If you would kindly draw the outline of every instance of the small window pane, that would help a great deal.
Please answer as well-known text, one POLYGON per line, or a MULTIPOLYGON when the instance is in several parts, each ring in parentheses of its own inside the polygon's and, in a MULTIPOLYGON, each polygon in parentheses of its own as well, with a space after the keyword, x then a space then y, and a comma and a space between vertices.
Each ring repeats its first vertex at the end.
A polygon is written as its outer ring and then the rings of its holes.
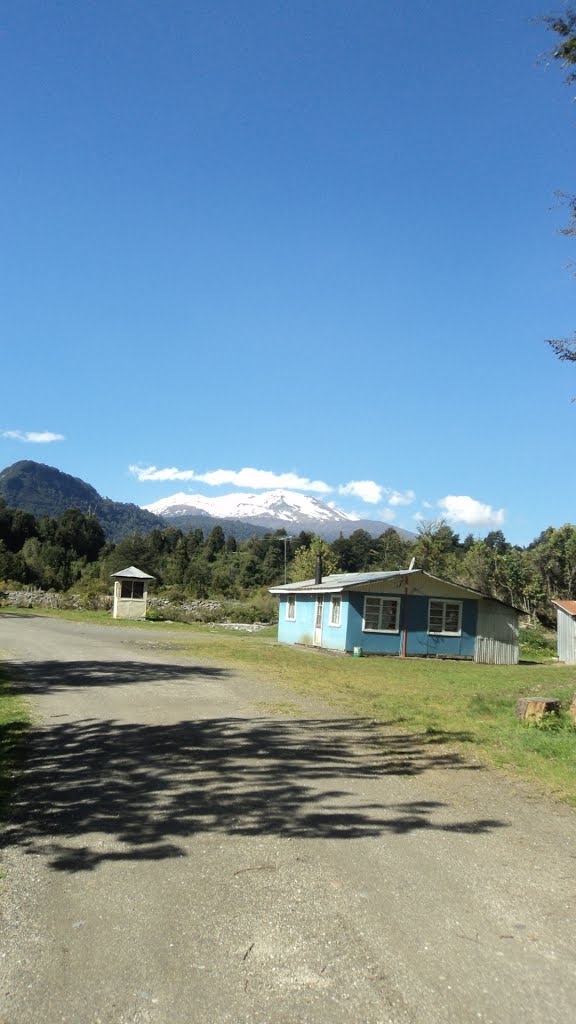
POLYGON ((399 603, 399 599, 395 598, 367 597, 364 603, 364 631, 389 632, 398 632, 399 603))
POLYGON ((445 632, 458 632, 459 628, 459 614, 460 606, 455 604, 446 604, 445 625, 445 632))
POLYGON ((438 601, 430 601, 429 618, 429 632, 434 633, 443 631, 443 603, 438 601))
POLYGON ((366 598, 365 607, 365 628, 371 630, 378 630, 379 626, 379 619, 380 603, 378 598, 366 598))
POLYGON ((383 601, 382 605, 381 628, 385 630, 392 630, 396 628, 396 619, 397 605, 396 601, 383 601))
POLYGON ((341 597, 332 597, 331 602, 331 613, 330 624, 334 626, 339 626, 341 619, 341 597))
POLYGON ((461 635, 461 602, 453 602, 438 600, 430 600, 429 605, 429 617, 428 632, 432 634, 461 635))

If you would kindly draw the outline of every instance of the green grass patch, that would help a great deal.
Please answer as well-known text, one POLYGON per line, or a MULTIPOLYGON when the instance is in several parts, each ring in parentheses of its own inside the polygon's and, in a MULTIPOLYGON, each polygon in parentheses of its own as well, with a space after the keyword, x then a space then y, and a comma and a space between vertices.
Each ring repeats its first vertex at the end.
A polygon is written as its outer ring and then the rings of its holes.
POLYGON ((18 754, 23 742, 30 719, 29 709, 26 701, 13 693, 6 670, 0 664, 0 823, 4 822, 7 816, 13 788, 15 768, 18 754))
POLYGON ((576 689, 576 669, 555 664, 521 664, 517 666, 492 666, 466 662, 417 659, 341 657, 277 644, 273 638, 251 633, 240 642, 238 637, 196 638, 185 646, 195 658, 231 665, 287 686, 298 693, 320 698, 348 713, 367 718, 399 731, 419 734, 474 756, 481 761, 530 782, 559 798, 576 806, 576 733, 566 712, 576 689), (516 700, 527 695, 560 698, 564 711, 550 729, 527 725, 514 717, 516 700))
POLYGON ((152 629, 159 640, 178 630, 179 648, 197 660, 236 668, 284 685, 296 693, 322 699, 349 714, 368 718, 394 730, 419 734, 471 754, 480 760, 530 782, 576 806, 576 733, 566 713, 576 689, 576 668, 548 661, 540 664, 534 660, 515 666, 491 666, 469 662, 377 657, 355 658, 277 644, 275 626, 257 633, 237 633, 213 625, 124 622, 112 620, 107 612, 50 612, 51 617, 106 624, 116 628, 152 629), (537 728, 516 720, 514 712, 517 699, 532 696, 560 698, 564 711, 553 729, 537 728))

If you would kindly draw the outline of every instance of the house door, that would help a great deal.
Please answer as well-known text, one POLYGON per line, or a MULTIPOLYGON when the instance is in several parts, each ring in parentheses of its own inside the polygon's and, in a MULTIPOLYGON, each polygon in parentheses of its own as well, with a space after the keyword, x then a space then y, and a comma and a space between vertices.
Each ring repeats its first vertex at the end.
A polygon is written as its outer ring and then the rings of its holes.
POLYGON ((313 642, 314 646, 321 646, 322 640, 323 605, 324 600, 323 596, 317 596, 315 615, 314 634, 314 638, 313 642))

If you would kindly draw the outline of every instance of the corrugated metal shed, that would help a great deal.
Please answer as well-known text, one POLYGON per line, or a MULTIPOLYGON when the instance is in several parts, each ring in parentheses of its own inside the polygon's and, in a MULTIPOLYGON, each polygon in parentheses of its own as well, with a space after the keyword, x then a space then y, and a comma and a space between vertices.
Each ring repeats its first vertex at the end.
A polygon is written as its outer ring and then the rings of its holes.
POLYGON ((576 601, 568 600, 555 600, 551 602, 557 607, 557 647, 558 657, 560 661, 568 664, 576 664, 576 601))
POLYGON ((490 664, 517 664, 519 659, 519 639, 518 614, 514 609, 498 602, 486 599, 480 603, 479 607, 475 651, 475 662, 490 664))

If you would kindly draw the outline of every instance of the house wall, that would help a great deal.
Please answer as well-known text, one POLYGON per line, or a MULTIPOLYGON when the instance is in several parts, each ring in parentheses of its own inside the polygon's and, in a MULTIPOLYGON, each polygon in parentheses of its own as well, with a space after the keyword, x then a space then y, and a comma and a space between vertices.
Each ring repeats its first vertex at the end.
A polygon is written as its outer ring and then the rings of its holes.
MULTIPOLYGON (((401 596, 399 632, 395 634, 368 632, 363 632, 364 592, 350 592, 347 637, 347 650, 351 650, 356 646, 360 646, 365 653, 393 654, 400 655, 402 651, 405 609, 407 600, 407 632, 406 655, 411 656, 436 656, 474 658, 477 611, 477 601, 473 599, 463 599, 462 604, 462 631, 460 636, 428 635, 428 612, 429 598, 441 596, 435 593, 428 596, 415 595, 401 596)), ((378 592, 383 596, 398 596, 398 590, 388 593, 378 592)), ((453 593, 441 595, 456 599, 453 593)))
POLYGON ((560 661, 570 664, 576 663, 576 619, 567 612, 557 608, 557 645, 558 657, 560 661))
MULTIPOLYGON (((278 640, 283 643, 313 645, 316 610, 316 595, 296 595, 296 620, 286 620, 287 601, 283 594, 280 598, 279 611, 278 640)), ((347 618, 348 610, 346 601, 342 598, 341 607, 341 626, 330 626, 330 595, 324 595, 322 622, 322 639, 321 646, 328 649, 346 651, 347 618)))
MULTIPOLYGON (((407 632, 406 652, 407 656, 463 658, 494 664, 517 664, 519 655, 518 634, 518 615, 515 610, 488 599, 471 597, 464 589, 450 583, 415 577, 387 582, 385 591, 381 583, 364 585, 361 591, 349 591, 341 594, 341 626, 330 626, 330 594, 323 594, 323 621, 321 646, 330 649, 350 652, 360 646, 365 654, 401 655, 406 610, 407 632), (363 632, 364 594, 400 597, 399 633, 363 632), (462 601, 461 636, 428 635, 429 600, 434 598, 462 601)), ((286 595, 280 596, 278 640, 285 643, 313 645, 317 594, 296 594, 296 621, 286 621, 286 595)), ((559 612, 559 655, 562 660, 576 662, 576 620, 562 613, 567 646, 562 647, 564 654, 560 654, 560 616, 559 612)))

